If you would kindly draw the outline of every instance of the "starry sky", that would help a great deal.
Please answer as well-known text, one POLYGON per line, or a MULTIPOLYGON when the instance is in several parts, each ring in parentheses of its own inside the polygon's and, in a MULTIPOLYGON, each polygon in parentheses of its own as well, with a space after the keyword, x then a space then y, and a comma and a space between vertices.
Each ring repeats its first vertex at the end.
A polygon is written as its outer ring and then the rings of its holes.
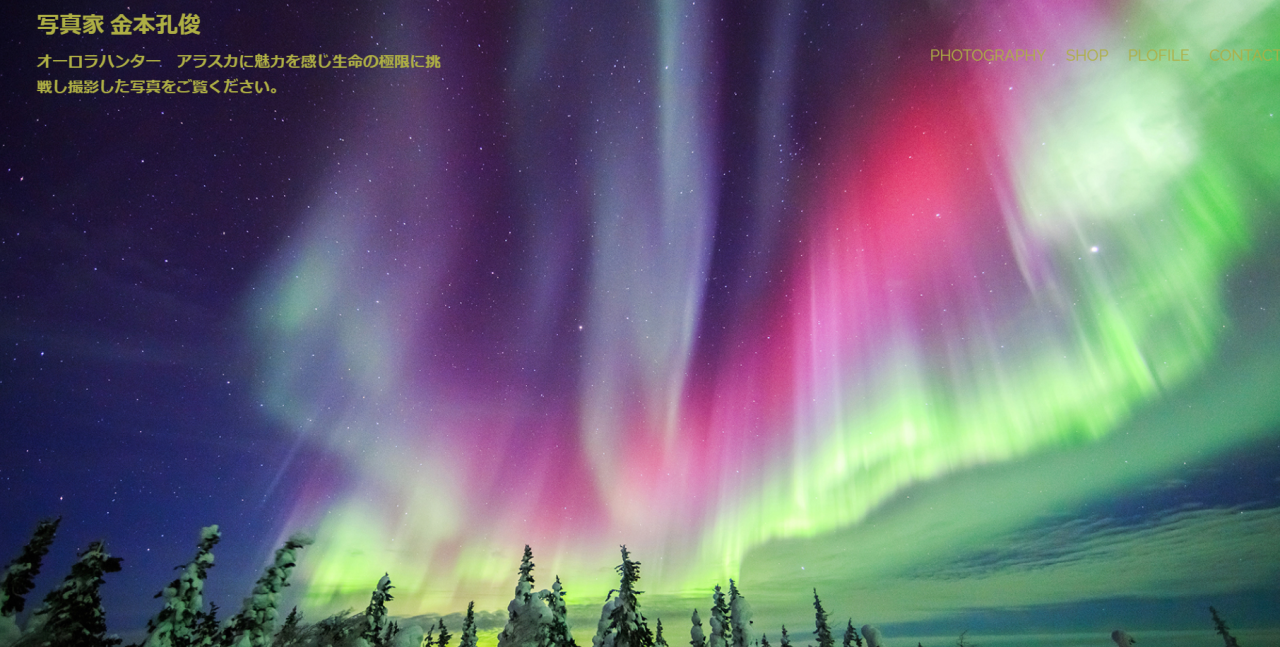
POLYGON ((63 525, 32 599, 53 587, 82 547, 101 537, 124 562, 102 592, 113 630, 137 629, 158 609, 151 597, 192 554, 202 525, 223 529, 208 598, 233 611, 278 543, 300 529, 317 537, 302 553, 289 598, 314 616, 363 604, 384 571, 396 583, 395 615, 504 608, 524 543, 533 546, 539 587, 561 576, 579 634, 591 630, 624 543, 643 564, 643 600, 672 632, 732 576, 754 605, 758 632, 812 623, 812 587, 835 618, 880 624, 887 637, 985 634, 1197 630, 1188 644, 1212 644, 1209 603, 1244 631, 1280 632, 1280 106, 1280 2, 1144 2, 882 1, 386 2, 61 4, 39 11, 105 15, 106 34, 45 34, 34 10, 6 8, 0 156, 1 560, 14 557, 39 518, 62 515, 63 525), (198 12, 200 34, 111 34, 111 19, 198 12), (435 56, 439 68, 336 69, 335 56, 435 56), (175 92, 70 93, 71 80, 132 89, 133 80, 174 81, 175 92), (930 50, 970 50, 1034 53, 1011 60, 937 60, 930 50), (282 60, 268 69, 213 67, 217 55, 282 60), (1186 51, 1187 61, 1129 61, 1128 49, 1186 51), (1068 61, 1070 48, 1108 50, 1104 60, 1068 61), (316 68, 289 67, 287 56, 317 56, 316 68), (1211 60, 1223 48, 1245 60, 1211 60))

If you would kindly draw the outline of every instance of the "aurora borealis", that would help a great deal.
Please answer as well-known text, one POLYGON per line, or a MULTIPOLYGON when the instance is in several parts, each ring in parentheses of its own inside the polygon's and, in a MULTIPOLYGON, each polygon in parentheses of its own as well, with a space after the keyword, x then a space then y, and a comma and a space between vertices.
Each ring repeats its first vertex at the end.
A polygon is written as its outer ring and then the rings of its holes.
MULTIPOLYGON (((221 523, 224 539, 209 590, 233 605, 277 542, 303 528, 317 538, 301 555, 293 594, 316 614, 361 604, 384 571, 397 584, 396 615, 505 607, 523 544, 533 546, 540 584, 562 577, 581 634, 613 579, 619 543, 643 561, 646 601, 681 620, 733 577, 756 608, 757 630, 813 618, 805 592, 816 586, 836 618, 881 624, 888 636, 990 632, 1209 627, 1183 611, 1228 599, 1248 630, 1275 630, 1280 592, 1280 216, 1280 61, 1210 59, 1210 51, 1280 48, 1280 4, 1273 2, 715 3, 671 0, 598 6, 551 0, 507 4, 385 3, 305 9, 207 8, 199 52, 438 53, 440 70, 234 70, 279 85, 277 94, 251 96, 42 96, 31 81, 72 73, 28 67, 6 81, 4 218, 4 339, 15 348, 1 385, 12 431, 0 472, 7 490, 3 545, 11 553, 38 517, 64 514, 68 544, 105 535, 125 559, 116 613, 140 626, 150 597, 204 524, 221 523), (930 48, 1044 49, 1043 61, 930 61, 930 48), (1127 60, 1129 48, 1189 48, 1187 62, 1127 60), (1068 48, 1108 48, 1106 60, 1066 62, 1068 48)), ((88 46, 23 28, 14 39, 26 60, 88 46)), ((173 40, 145 46, 165 74, 193 46, 173 40)))

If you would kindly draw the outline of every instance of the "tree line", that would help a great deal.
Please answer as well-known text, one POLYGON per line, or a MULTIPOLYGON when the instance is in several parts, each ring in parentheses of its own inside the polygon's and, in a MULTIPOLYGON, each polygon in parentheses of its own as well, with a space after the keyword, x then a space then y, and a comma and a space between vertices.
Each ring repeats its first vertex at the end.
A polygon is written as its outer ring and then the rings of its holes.
MULTIPOLYGON (((363 614, 346 611, 309 625, 295 607, 277 629, 280 597, 296 564, 298 551, 313 543, 309 536, 297 533, 283 542, 237 613, 220 622, 216 603, 205 610, 202 590, 221 535, 217 525, 202 528, 194 557, 179 568, 179 575, 154 596, 163 599, 163 608, 147 622, 147 638, 131 647, 449 647, 454 636, 440 617, 419 638, 402 633, 385 605, 393 600, 391 578, 386 573, 378 582, 363 614)), ((21 613, 62 519, 40 520, 28 543, 0 576, 0 647, 116 647, 123 640, 108 634, 99 589, 105 574, 120 571, 122 558, 109 555, 102 540, 87 546, 60 585, 49 593, 23 629, 17 628, 16 615, 21 613)), ((578 647, 568 622, 564 588, 558 576, 551 588, 535 592, 533 550, 525 545, 514 594, 507 608, 507 623, 498 636, 498 647, 578 647)), ((652 630, 640 604, 640 565, 623 545, 618 567, 619 587, 607 593, 590 647, 670 647, 660 617, 652 630)), ((729 578, 728 594, 717 584, 712 595, 708 633, 696 608, 690 618, 689 647, 773 647, 765 632, 753 637, 752 609, 735 581, 729 578)), ((857 629, 849 618, 842 637, 842 647, 883 647, 879 631, 869 624, 857 629)), ((815 647, 835 647, 836 639, 817 591, 813 589, 815 647)), ((474 604, 470 602, 460 630, 457 647, 478 647, 474 604)), ((1215 608, 1209 607, 1215 628, 1227 647, 1240 647, 1215 608)), ((1111 635, 1119 647, 1127 647, 1135 641, 1120 629, 1111 635)), ((791 638, 784 624, 777 635, 778 647, 791 647, 791 638)), ((958 647, 969 647, 962 632, 958 647)))

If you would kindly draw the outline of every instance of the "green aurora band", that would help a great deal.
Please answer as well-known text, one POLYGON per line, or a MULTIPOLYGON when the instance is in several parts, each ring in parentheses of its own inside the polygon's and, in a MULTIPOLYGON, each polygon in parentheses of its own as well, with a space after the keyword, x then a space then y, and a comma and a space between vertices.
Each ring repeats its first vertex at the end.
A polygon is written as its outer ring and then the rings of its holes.
MULTIPOLYGON (((952 291, 880 271, 847 241, 873 246, 878 240, 842 237, 859 213, 862 197, 836 199, 847 179, 823 170, 809 193, 797 196, 813 227, 786 281, 801 307, 776 294, 777 309, 791 311, 781 329, 751 322, 735 332, 745 345, 779 329, 793 350, 753 365, 737 356, 717 368, 719 391, 705 403, 651 376, 684 376, 690 365, 707 260, 714 204, 682 202, 673 195, 715 189, 703 181, 638 182, 595 206, 598 221, 685 244, 676 253, 644 248, 619 262, 616 241, 593 243, 594 289, 587 335, 596 335, 580 361, 594 379, 579 391, 581 417, 565 421, 592 472, 562 486, 593 491, 604 518, 585 521, 545 509, 542 495, 493 486, 487 448, 511 441, 522 421, 499 404, 468 422, 484 398, 444 386, 427 395, 411 377, 444 301, 432 296, 448 283, 454 242, 447 234, 411 244, 380 233, 353 215, 372 208, 368 198, 325 199, 255 308, 269 379, 263 397, 302 438, 343 460, 345 475, 296 507, 289 528, 313 527, 319 539, 299 565, 309 603, 322 607, 355 606, 384 570, 396 577, 398 613, 505 605, 522 543, 532 542, 543 583, 558 573, 581 610, 610 588, 617 543, 626 543, 645 564, 645 586, 656 609, 685 610, 729 577, 741 578, 765 622, 801 616, 807 587, 828 585, 832 602, 883 622, 927 619, 970 607, 1064 603, 1115 594, 1154 595, 1263 586, 1278 570, 1271 540, 1280 530, 1275 511, 1173 513, 1130 534, 1074 534, 1077 561, 971 572, 956 564, 992 542, 1033 551, 1030 526, 1092 500, 1163 478, 1188 461, 1202 461, 1255 439, 1278 422, 1276 320, 1262 327, 1272 337, 1224 359, 1223 344, 1242 344, 1225 290, 1232 272, 1275 252, 1276 203, 1280 200, 1280 63, 1209 61, 1210 49, 1264 47, 1280 33, 1280 6, 1272 2, 1131 3, 1111 15, 1019 4, 960 24, 954 46, 1031 42, 1053 54, 1082 43, 1184 43, 1197 55, 1178 64, 965 64, 956 111, 974 116, 978 158, 990 177, 1017 285, 1002 291, 963 277, 952 291), (625 223, 608 220, 638 193, 649 203, 693 209, 687 223, 661 215, 625 223), (1272 558, 1257 568, 1220 571, 1188 567, 1198 556, 1268 551, 1272 558), (389 284, 355 255, 364 247, 410 264, 389 284), (927 332, 907 291, 927 293, 958 308, 927 307, 927 332), (725 433, 745 449, 695 442, 684 426, 701 424, 705 438, 725 433), (639 279, 647 262, 656 277, 679 270, 668 295, 639 279), (478 480, 510 496, 502 505, 473 491, 478 480), (1160 550, 1144 558, 1140 546, 1190 546, 1196 551, 1160 550), (763 419, 761 440, 739 430, 763 419), (908 286, 887 297, 886 284, 902 279, 908 286), (1117 573, 1104 586, 1091 568, 1117 573), (762 404, 779 383, 790 393, 762 404), (603 277, 618 262, 632 273, 603 277), (658 321, 649 328, 611 319, 658 321)), ((655 158, 679 178, 709 168, 709 146, 668 110, 655 133, 641 132, 625 145, 656 147, 655 158)), ((670 59, 678 9, 665 3, 653 40, 670 59)), ((541 484, 556 479, 556 463, 536 453, 528 477, 541 484)), ((588 175, 625 184, 630 166, 602 163, 588 175)), ((464 211, 470 203, 442 186, 436 212, 464 211)), ((935 173, 924 193, 966 181, 935 173)), ((910 79, 938 72, 922 61, 902 72, 910 79)), ((440 231, 466 219, 455 214, 436 216, 440 231)))

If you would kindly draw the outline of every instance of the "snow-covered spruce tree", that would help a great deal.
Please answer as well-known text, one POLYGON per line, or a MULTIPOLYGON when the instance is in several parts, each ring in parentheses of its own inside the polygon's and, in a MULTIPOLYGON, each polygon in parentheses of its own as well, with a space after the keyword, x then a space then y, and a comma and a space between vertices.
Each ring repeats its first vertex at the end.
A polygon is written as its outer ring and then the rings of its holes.
POLYGON ((230 644, 236 647, 265 647, 270 644, 278 611, 279 598, 296 563, 296 554, 298 550, 313 543, 313 538, 298 532, 292 536, 276 551, 272 564, 266 568, 254 587, 251 597, 245 599, 243 609, 232 618, 224 633, 230 644))
POLYGON ((517 619, 514 647, 545 647, 548 642, 552 623, 554 619, 553 614, 547 602, 547 598, 551 597, 552 592, 544 589, 530 596, 524 608, 517 619))
POLYGON ((835 647, 835 642, 828 621, 828 616, 822 606, 815 587, 814 592, 815 623, 816 627, 814 632, 817 642, 817 647, 835 647))
POLYGON ((726 601, 720 585, 716 584, 713 595, 713 605, 711 610, 709 647, 729 647, 732 629, 729 621, 731 610, 726 601))
POLYGON ((508 604, 508 622, 498 637, 498 647, 543 647, 546 643, 550 624, 553 618, 552 613, 544 599, 552 594, 545 590, 535 594, 532 590, 534 580, 532 573, 534 565, 530 546, 526 545, 519 570, 519 576, 512 601, 508 604))
POLYGON ((21 637, 22 631, 18 626, 15 617, 0 615, 0 647, 9 647, 21 637))
POLYGON ((1229 628, 1226 624, 1220 617, 1214 607, 1210 606, 1211 615, 1215 626, 1215 632, 1222 636, 1224 640, 1225 647, 1238 647, 1237 639, 1230 633, 1229 628))
POLYGON ((1125 630, 1117 629, 1112 632, 1111 637, 1118 647, 1130 647, 1137 642, 1137 641, 1124 631, 1125 630))
POLYGON ((706 647, 706 640, 703 629, 701 620, 697 610, 695 609, 692 614, 691 620, 692 626, 690 634, 691 638, 690 643, 691 647, 706 647))
POLYGON ((882 638, 878 628, 869 624, 864 624, 861 629, 861 633, 866 643, 867 647, 882 647, 882 638))
POLYGON ((745 597, 741 595, 733 579, 730 579, 730 600, 729 605, 730 611, 731 643, 732 647, 751 647, 751 638, 750 633, 752 622, 752 610, 745 597))
POLYGON ((25 595, 33 589, 35 576, 39 574, 43 558, 47 553, 56 533, 61 517, 39 521, 35 530, 19 556, 9 563, 0 574, 0 647, 7 647, 18 640, 22 633, 16 622, 16 615, 25 609, 26 600, 25 595))
MULTIPOLYGON (((558 576, 557 576, 550 593, 543 598, 551 613, 551 621, 547 631, 546 643, 547 647, 578 647, 573 637, 568 623, 566 605, 564 599, 566 594, 558 576)), ((460 647, 476 647, 464 645, 460 647)))
POLYGON ((214 565, 213 547, 220 541, 220 533, 217 524, 202 528, 195 557, 189 563, 176 567, 182 571, 180 575, 154 597, 165 597, 165 606, 156 617, 149 620, 147 626, 149 634, 144 647, 186 647, 194 645, 209 645, 212 641, 196 640, 196 631, 203 605, 203 589, 208 569, 214 565))
POLYGON ((82 554, 60 586, 45 597, 44 606, 35 613, 45 619, 41 628, 17 643, 21 645, 96 647, 119 645, 120 638, 106 637, 105 613, 102 608, 99 590, 105 573, 120 571, 122 558, 110 556, 103 541, 95 541, 82 554))
POLYGON ((474 601, 470 601, 468 605, 467 611, 464 619, 459 647, 477 647, 477 633, 474 616, 474 601))
POLYGON ((23 549, 20 555, 8 564, 0 581, 0 616, 12 617, 25 609, 25 595, 34 588, 34 577, 39 574, 43 559, 55 537, 61 517, 39 521, 30 539, 23 549))
POLYGON ((781 630, 780 647, 791 647, 788 633, 786 629, 785 625, 782 625, 781 630))
POLYGON ((619 600, 612 596, 612 590, 607 597, 601 611, 601 615, 597 625, 597 629, 596 633, 592 638, 592 647, 613 647, 616 636, 615 632, 611 628, 611 621, 613 610, 619 605, 619 600))
POLYGON ((621 575, 620 587, 609 592, 606 603, 602 609, 602 615, 597 634, 593 639, 593 647, 653 647, 653 636, 645 618, 639 611, 638 595, 643 592, 635 589, 635 584, 640 578, 640 562, 631 559, 624 544, 621 548, 623 561, 615 570, 621 575))
POLYGON ((856 644, 857 647, 862 647, 862 640, 857 630, 852 624, 852 620, 850 618, 843 636, 843 642, 842 647, 852 647, 856 644))
POLYGON ((771 647, 767 639, 767 635, 762 633, 760 643, 760 647, 771 647))
POLYGON ((394 633, 392 626, 386 621, 387 611, 385 603, 394 599, 389 590, 395 588, 390 582, 389 574, 383 574, 371 596, 371 600, 364 614, 365 626, 361 636, 371 647, 384 647, 390 644, 394 633))
POLYGON ((498 640, 499 647, 514 647, 517 643, 517 620, 522 613, 532 593, 533 578, 532 573, 534 566, 530 545, 525 545, 520 567, 518 571, 519 575, 512 601, 508 604, 508 621, 503 630, 499 633, 498 640))
POLYGON ((624 544, 621 548, 622 562, 616 569, 621 576, 620 587, 617 591, 618 604, 611 613, 611 624, 615 634, 614 647, 653 647, 653 636, 646 619, 640 611, 638 597, 644 591, 636 590, 635 585, 640 578, 640 562, 632 560, 624 544))

